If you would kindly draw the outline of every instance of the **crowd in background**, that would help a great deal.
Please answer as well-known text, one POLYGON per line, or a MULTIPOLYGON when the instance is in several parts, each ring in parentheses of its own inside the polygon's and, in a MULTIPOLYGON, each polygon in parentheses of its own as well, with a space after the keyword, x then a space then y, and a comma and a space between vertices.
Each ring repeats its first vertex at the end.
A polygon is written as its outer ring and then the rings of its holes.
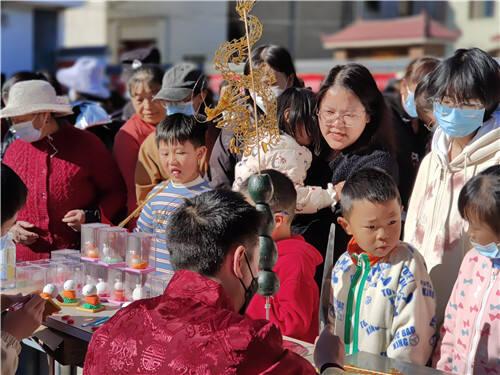
MULTIPOLYGON (((497 373, 500 362, 500 319, 498 310, 500 255, 500 67, 497 61, 480 49, 460 49, 444 60, 424 56, 411 62, 395 90, 380 91, 369 69, 356 63, 334 66, 326 75, 318 92, 313 92, 298 78, 292 57, 285 48, 269 44, 253 49, 252 62, 255 67, 265 66, 275 74, 276 82, 271 89, 277 100, 277 118, 281 139, 258 159, 257 148, 244 155, 231 152, 232 132, 205 120, 205 108, 215 106, 227 84, 223 82, 218 93, 210 92, 207 75, 194 63, 179 63, 164 71, 156 48, 137 50, 123 56, 123 92, 110 91, 103 63, 86 56, 53 75, 20 71, 2 83, 2 207, 4 202, 4 167, 19 177, 28 194, 9 217, 2 215, 2 236, 7 233, 3 224, 11 220, 9 234, 17 244, 17 261, 49 258, 51 249, 80 248, 80 228, 83 223, 100 222, 125 225, 129 230, 154 233, 157 239, 156 262, 158 272, 178 271, 165 295, 180 304, 178 293, 190 293, 184 286, 202 283, 198 276, 218 277, 225 269, 237 284, 221 281, 225 291, 243 287, 234 308, 252 320, 265 318, 264 300, 254 292, 259 261, 249 252, 216 240, 237 210, 251 218, 251 209, 240 198, 249 196, 248 178, 262 169, 271 176, 275 193, 270 205, 275 221, 273 236, 279 254, 275 269, 282 287, 272 301, 270 319, 285 335, 309 342, 330 333, 343 339, 346 355, 364 351, 436 368, 453 373, 497 373), (320 292, 325 271, 331 290, 327 329, 319 331, 320 292), (173 223, 185 226, 210 256, 208 262, 202 250, 195 251, 173 223), (234 273, 225 256, 220 259, 211 252, 211 237, 227 254, 240 259, 234 273), (335 225, 334 260, 326 261, 331 224, 335 225), (228 222, 222 223, 208 211, 215 201, 228 222)), ((113 357, 113 341, 127 322, 134 321, 135 304, 112 320, 90 344, 86 367, 89 374, 106 373, 102 366, 113 357)), ((249 109, 256 103, 259 115, 268 110, 259 94, 248 91, 245 96, 249 109)), ((126 336, 143 335, 154 342, 143 323, 136 322, 139 328, 126 336)), ((167 315, 174 320, 187 312, 170 308, 167 315)), ((208 362, 220 369, 242 365, 236 361, 225 364, 208 362)), ((247 242, 247 234, 234 231, 235 241, 247 242)), ((226 302, 210 311, 224 321, 217 308, 230 309, 226 302)), ((248 357, 265 367, 269 365, 255 353, 248 357)), ((244 222, 249 233, 257 233, 256 223, 244 222)), ((149 300, 146 309, 160 309, 149 300)), ((282 366, 300 366, 293 359, 282 366)), ((252 352, 250 341, 241 345, 252 352)), ((133 360, 125 366, 140 366, 133 360)))

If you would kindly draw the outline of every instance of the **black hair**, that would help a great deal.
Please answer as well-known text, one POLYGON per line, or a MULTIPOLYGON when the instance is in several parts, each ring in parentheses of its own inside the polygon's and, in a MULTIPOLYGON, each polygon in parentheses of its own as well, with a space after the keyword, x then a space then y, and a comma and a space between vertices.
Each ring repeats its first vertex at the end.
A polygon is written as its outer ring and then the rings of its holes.
POLYGON ((11 76, 4 84, 2 87, 2 98, 5 104, 8 102, 8 98, 11 87, 16 83, 23 81, 34 80, 39 80, 48 81, 46 77, 41 73, 37 72, 25 71, 20 71, 11 76))
POLYGON ((458 206, 460 214, 464 220, 477 219, 486 224, 498 235, 500 235, 500 165, 495 165, 490 167, 468 180, 461 190, 458 199, 458 206))
POLYGON ((365 129, 357 140, 351 145, 341 151, 348 153, 363 153, 370 152, 374 149, 382 149, 394 155, 396 154, 396 148, 393 121, 389 110, 385 102, 382 94, 379 90, 373 77, 367 68, 362 65, 354 63, 343 65, 338 65, 331 69, 322 83, 319 91, 317 95, 317 111, 321 106, 322 101, 327 91, 336 85, 349 89, 352 93, 358 97, 367 113, 370 117, 370 122, 366 124, 365 129))
MULTIPOLYGON (((252 64, 256 67, 264 63, 268 64, 273 70, 283 73, 288 77, 293 77, 292 87, 304 87, 303 83, 297 76, 293 60, 289 52, 286 48, 276 45, 262 45, 252 50, 252 64)), ((249 62, 248 59, 243 71, 246 75, 250 74, 250 69, 249 62)))
POLYGON ((23 207, 26 201, 28 191, 26 186, 19 176, 9 167, 2 163, 1 166, 1 223, 2 225, 8 220, 14 217, 17 212, 23 207))
POLYGON ((397 185, 391 176, 384 171, 378 168, 364 168, 351 175, 346 181, 342 189, 341 198, 340 202, 343 216, 347 216, 351 212, 354 200, 367 200, 373 203, 383 203, 395 199, 401 204, 401 200, 397 185))
POLYGON ((169 218, 169 228, 167 244, 171 255, 171 259, 175 269, 188 269, 206 276, 214 276, 220 270, 225 258, 234 247, 242 245, 247 247, 249 259, 253 259, 254 254, 251 250, 258 242, 258 231, 261 224, 262 216, 255 208, 245 201, 244 197, 239 193, 228 190, 213 190, 185 200, 184 204, 169 218))
POLYGON ((179 143, 183 143, 187 141, 191 142, 196 147, 205 146, 205 134, 206 128, 205 124, 201 123, 193 116, 187 116, 183 114, 177 113, 167 117, 158 124, 156 128, 156 142, 158 146, 162 141, 168 144, 179 142, 179 143))
POLYGON ((439 64, 440 60, 433 57, 425 56, 420 58, 414 59, 407 67, 403 78, 407 84, 418 84, 421 80, 435 69, 439 64))
POLYGON ((157 86, 158 89, 160 89, 162 85, 163 73, 164 75, 163 69, 159 65, 149 64, 145 64, 133 70, 132 74, 128 81, 127 85, 129 93, 133 95, 132 91, 138 83, 144 83, 150 87, 153 85, 157 86))
POLYGON ((429 95, 428 91, 429 89, 430 75, 428 74, 423 77, 419 82, 416 87, 414 95, 416 108, 418 117, 420 120, 426 123, 428 122, 428 118, 433 118, 433 103, 431 99, 429 99, 429 95))
POLYGON ((321 133, 319 129, 315 110, 316 106, 316 95, 309 89, 292 87, 287 89, 278 97, 277 104, 277 119, 280 130, 296 139, 297 125, 303 124, 306 133, 312 140, 312 145, 316 153, 319 154, 320 148, 321 133), (288 122, 285 115, 288 109, 288 122))
POLYGON ((488 120, 497 107, 500 101, 500 66, 498 62, 485 52, 478 48, 473 48, 469 49, 459 49, 455 51, 454 55, 441 62, 438 66, 431 74, 429 86, 429 95, 435 101, 440 101, 447 96, 461 103, 466 102, 471 99, 478 99, 485 108, 485 113, 483 121, 488 120))
MULTIPOLYGON (((268 203, 272 211, 275 212, 285 211, 289 214, 290 221, 294 219, 297 197, 297 192, 293 183, 289 177, 282 173, 273 169, 268 169, 261 171, 261 174, 268 174, 271 179, 273 187, 273 195, 270 202, 268 203)), ((241 192, 246 195, 248 194, 248 188, 249 178, 244 181, 240 187, 241 192)))

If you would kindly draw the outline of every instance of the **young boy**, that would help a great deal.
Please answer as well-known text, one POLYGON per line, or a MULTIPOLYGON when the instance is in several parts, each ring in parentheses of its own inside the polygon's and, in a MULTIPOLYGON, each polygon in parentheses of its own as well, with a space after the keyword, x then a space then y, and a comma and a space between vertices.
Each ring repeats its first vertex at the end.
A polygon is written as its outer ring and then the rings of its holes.
MULTIPOLYGON (((274 189, 274 194, 269 204, 274 214, 275 224, 272 236, 277 245, 278 259, 274 269, 280 281, 280 288, 278 292, 271 300, 270 321, 278 325, 283 335, 313 343, 318 334, 319 304, 319 293, 317 285, 314 279, 316 268, 323 260, 321 254, 311 245, 306 242, 302 236, 291 234, 291 224, 295 214, 297 194, 293 183, 286 175, 274 170, 265 170, 261 172, 270 175, 274 189)), ((265 297, 256 294, 247 308, 247 315, 255 319, 265 319, 265 297)), ((248 196, 248 180, 242 184, 241 191, 248 196)))
POLYGON ((341 255, 334 267, 332 274, 332 285, 333 299, 329 319, 334 328, 335 334, 343 338, 347 355, 362 351, 423 365, 427 363, 434 345, 436 324, 434 291, 422 256, 408 244, 399 241, 401 230, 401 202, 397 186, 389 175, 379 169, 363 169, 351 176, 346 182, 341 193, 342 216, 337 221, 352 238, 345 253, 341 255))
POLYGON ((183 202, 185 198, 189 198, 211 189, 208 184, 200 175, 200 165, 206 154, 205 139, 205 128, 203 124, 198 123, 194 117, 181 114, 175 114, 162 120, 156 128, 156 139, 160 156, 160 162, 163 169, 170 176, 170 180, 159 183, 149 194, 147 198, 148 202, 144 207, 137 223, 137 231, 156 234, 156 270, 162 272, 168 272, 173 270, 166 244, 167 219, 183 202))

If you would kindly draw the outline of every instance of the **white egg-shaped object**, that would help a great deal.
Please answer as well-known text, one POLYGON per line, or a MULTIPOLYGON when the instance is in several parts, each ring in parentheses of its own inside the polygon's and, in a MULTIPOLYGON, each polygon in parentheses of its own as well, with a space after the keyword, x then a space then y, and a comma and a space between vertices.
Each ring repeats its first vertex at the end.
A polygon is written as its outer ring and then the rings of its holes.
POLYGON ((132 299, 135 301, 145 298, 145 291, 143 287, 139 284, 137 284, 132 293, 132 299))
POLYGON ((83 287, 82 294, 85 296, 89 296, 96 295, 97 293, 97 289, 95 285, 91 284, 87 284, 83 287))
POLYGON ((124 290, 124 286, 122 282, 118 280, 116 280, 114 286, 114 290, 124 290))
POLYGON ((48 283, 50 284, 46 284, 43 289, 43 293, 50 295, 52 298, 56 298, 58 294, 58 289, 56 285, 54 284, 48 283))
POLYGON ((76 289, 77 285, 77 283, 73 280, 70 279, 70 280, 65 281, 63 287, 65 291, 72 291, 76 289))
POLYGON ((96 286, 97 292, 99 294, 103 294, 108 292, 108 283, 102 280, 103 279, 98 279, 98 282, 96 286))

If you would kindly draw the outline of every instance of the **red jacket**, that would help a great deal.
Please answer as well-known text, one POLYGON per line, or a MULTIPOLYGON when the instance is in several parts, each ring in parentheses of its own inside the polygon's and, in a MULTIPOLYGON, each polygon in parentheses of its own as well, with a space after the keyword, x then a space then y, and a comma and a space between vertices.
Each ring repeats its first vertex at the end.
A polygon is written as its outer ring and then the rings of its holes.
POLYGON ((117 216, 125 205, 125 187, 111 154, 97 137, 89 132, 77 129, 68 124, 63 126, 52 137, 51 143, 57 151, 50 145, 48 137, 33 143, 17 140, 13 142, 7 150, 3 162, 12 168, 20 177, 28 188, 27 205, 19 212, 18 220, 30 222, 35 225, 35 231, 40 237, 36 242, 28 246, 17 244, 17 261, 48 258, 50 251, 65 248, 79 248, 81 234, 72 230, 62 219, 67 212, 74 209, 100 209, 102 220, 106 222, 120 220, 117 216))
MULTIPOLYGON (((277 241, 278 259, 274 269, 280 279, 280 288, 277 294, 271 298, 270 321, 278 325, 283 334, 297 339, 313 343, 319 332, 319 290, 314 278, 316 268, 323 260, 321 255, 316 248, 306 242, 302 236, 293 236, 288 239, 277 241)), ((254 319, 265 319, 265 298, 257 294, 252 300, 247 310, 247 315, 254 319)))
POLYGON ((280 331, 271 323, 261 320, 253 320, 248 317, 240 315, 232 309, 232 304, 220 284, 192 271, 181 270, 176 273, 162 296, 138 301, 119 311, 93 335, 85 360, 84 375, 141 374, 242 374, 317 374, 307 360, 284 348, 280 331))
POLYGON ((156 125, 149 124, 142 120, 139 115, 134 114, 119 130, 115 137, 113 149, 113 154, 126 185, 127 189, 127 203, 128 213, 130 213, 137 207, 135 178, 135 171, 140 147, 146 138, 155 131, 156 125))

